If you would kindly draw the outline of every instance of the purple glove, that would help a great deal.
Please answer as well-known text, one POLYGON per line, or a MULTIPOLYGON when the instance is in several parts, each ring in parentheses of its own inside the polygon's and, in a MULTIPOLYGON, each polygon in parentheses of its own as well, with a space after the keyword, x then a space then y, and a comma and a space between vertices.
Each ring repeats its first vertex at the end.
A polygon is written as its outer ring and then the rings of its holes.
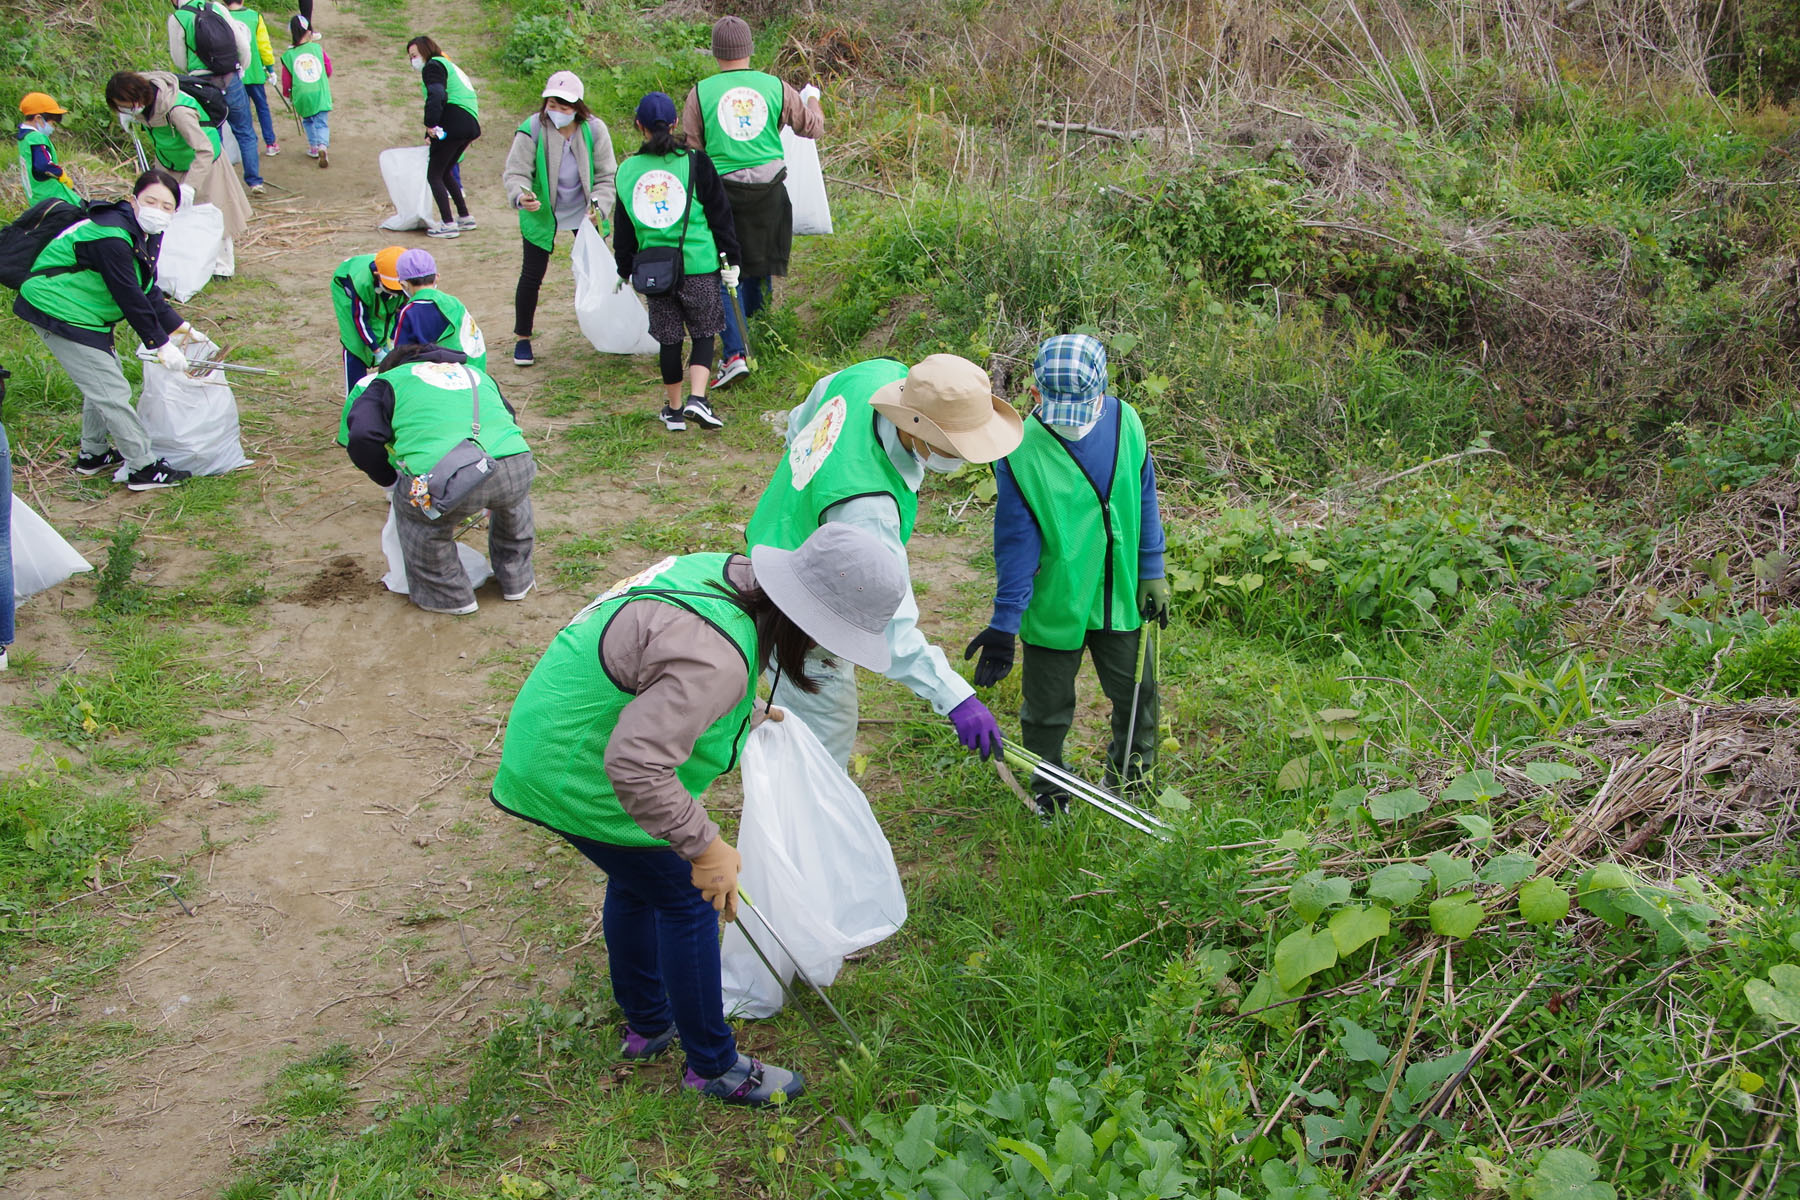
POLYGON ((977 697, 971 696, 951 711, 949 718, 963 747, 978 754, 985 761, 992 755, 1001 751, 1002 736, 994 716, 977 697))

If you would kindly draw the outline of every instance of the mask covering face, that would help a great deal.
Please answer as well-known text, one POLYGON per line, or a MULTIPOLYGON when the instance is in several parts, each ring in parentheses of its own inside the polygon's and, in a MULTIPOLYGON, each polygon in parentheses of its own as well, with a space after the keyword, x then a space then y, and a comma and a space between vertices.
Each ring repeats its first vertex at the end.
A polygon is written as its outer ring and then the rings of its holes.
POLYGON ((554 127, 559 130, 566 128, 575 120, 575 113, 562 111, 554 109, 547 110, 549 118, 554 127))
POLYGON ((120 110, 118 114, 119 120, 122 126, 128 128, 135 122, 141 119, 143 109, 139 107, 120 110))
POLYGON ((1049 428, 1067 441, 1074 442, 1080 441, 1094 429, 1098 422, 1098 415, 1092 419, 1080 425, 1050 424, 1049 428))
POLYGON ((413 56, 410 60, 411 65, 414 70, 422 72, 425 63, 423 59, 413 56))
POLYGON ((165 232, 172 221, 172 214, 162 209, 140 204, 136 209, 137 221, 140 227, 145 233, 153 236, 165 232))
POLYGON ((962 458, 944 455, 934 450, 927 450, 920 460, 926 469, 933 472, 943 474, 951 474, 963 466, 965 462, 962 458))

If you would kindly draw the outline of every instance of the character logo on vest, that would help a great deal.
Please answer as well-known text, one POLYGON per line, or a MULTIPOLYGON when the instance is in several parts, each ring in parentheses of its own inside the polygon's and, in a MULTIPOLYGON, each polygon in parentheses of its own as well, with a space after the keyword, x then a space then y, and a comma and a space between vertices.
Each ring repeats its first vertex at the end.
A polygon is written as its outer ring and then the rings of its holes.
POLYGON ((847 402, 841 394, 828 401, 798 433, 788 456, 794 490, 804 489, 829 457, 843 431, 847 410, 847 402))
POLYGON ((472 372, 462 364, 450 363, 415 363, 412 369, 413 377, 447 391, 467 392, 474 379, 472 372))
POLYGON ((672 172, 658 169, 646 172, 634 185, 631 200, 631 213, 640 225, 653 229, 665 229, 675 224, 681 217, 687 202, 686 192, 680 180, 672 172))
POLYGON ((636 574, 616 582, 576 614, 568 624, 572 626, 582 623, 599 607, 635 589, 645 586, 674 566, 678 560, 675 556, 669 556, 636 574))
POLYGON ((312 84, 319 82, 323 75, 323 62, 317 55, 305 54, 296 57, 293 64, 293 75, 301 84, 312 84))
POLYGON ((462 352, 471 359, 482 357, 486 352, 485 339, 475 322, 472 315, 465 310, 459 332, 462 352))
POLYGON ((729 89, 720 97, 715 114, 717 124, 727 137, 735 141, 749 141, 759 136, 769 123, 769 106, 764 96, 754 88, 741 86, 729 89))

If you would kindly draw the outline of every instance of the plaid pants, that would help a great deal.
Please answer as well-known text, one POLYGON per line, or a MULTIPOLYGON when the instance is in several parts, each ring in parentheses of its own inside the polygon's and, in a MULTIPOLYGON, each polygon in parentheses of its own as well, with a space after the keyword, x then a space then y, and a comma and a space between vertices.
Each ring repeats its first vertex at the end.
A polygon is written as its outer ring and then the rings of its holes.
POLYGON ((489 558, 502 594, 520 594, 535 580, 531 559, 535 535, 530 489, 536 470, 532 454, 525 452, 496 459, 496 469, 458 504, 433 521, 405 500, 413 478, 401 471, 394 493, 396 527, 406 564, 410 600, 430 611, 451 611, 474 602, 474 595, 456 552, 455 534, 463 521, 485 509, 489 512, 489 558))

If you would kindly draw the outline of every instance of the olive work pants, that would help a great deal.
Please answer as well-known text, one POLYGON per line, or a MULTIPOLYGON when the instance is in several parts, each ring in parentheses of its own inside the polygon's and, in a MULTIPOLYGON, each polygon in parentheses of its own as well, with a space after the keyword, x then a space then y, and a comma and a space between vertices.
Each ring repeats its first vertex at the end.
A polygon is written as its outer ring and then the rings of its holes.
POLYGON ((1133 782, 1148 776, 1155 762, 1160 710, 1153 662, 1146 657, 1143 679, 1139 685, 1135 734, 1131 730, 1133 680, 1136 669, 1141 630, 1115 632, 1089 631, 1082 648, 1068 651, 1050 649, 1022 641, 1021 712, 1022 742, 1026 749, 1057 765, 1062 765, 1062 748, 1075 716, 1076 680, 1084 651, 1091 657, 1103 691, 1111 703, 1111 736, 1107 751, 1107 782, 1133 782), (1128 762, 1125 746, 1129 737, 1131 751, 1128 762))

